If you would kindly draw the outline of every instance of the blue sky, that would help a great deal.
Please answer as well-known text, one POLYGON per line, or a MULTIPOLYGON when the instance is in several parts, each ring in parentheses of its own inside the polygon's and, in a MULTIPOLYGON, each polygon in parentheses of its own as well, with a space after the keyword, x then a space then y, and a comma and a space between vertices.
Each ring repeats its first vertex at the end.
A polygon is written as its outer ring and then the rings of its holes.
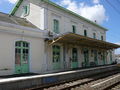
MULTIPOLYGON (((96 17, 94 19, 99 20, 97 21, 101 23, 99 24, 107 28, 110 31, 107 31, 107 41, 114 43, 116 43, 120 44, 120 8, 119 10, 120 4, 120 0, 108 0, 109 2, 108 4, 107 0, 52 0, 52 1, 61 5, 64 7, 69 9, 73 11, 75 10, 75 12, 90 19, 93 19, 92 17, 96 17), (86 10, 87 14, 85 12, 86 10), (111 4, 113 5, 110 5, 111 4), (95 12, 92 12, 93 11, 95 12)), ((14 5, 16 0, 0 0, 0 12, 9 13, 12 9, 14 5)), ((118 50, 117 53, 120 53, 120 50, 118 50)))

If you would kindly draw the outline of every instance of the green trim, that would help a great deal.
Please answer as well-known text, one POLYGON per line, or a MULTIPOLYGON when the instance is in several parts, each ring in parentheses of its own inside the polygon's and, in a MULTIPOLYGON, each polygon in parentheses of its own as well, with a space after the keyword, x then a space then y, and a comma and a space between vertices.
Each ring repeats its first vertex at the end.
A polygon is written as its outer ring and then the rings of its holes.
MULTIPOLYGON (((69 13, 76 16, 85 21, 98 27, 107 31, 108 29, 105 28, 87 19, 69 10, 61 6, 60 6, 49 0, 40 0, 43 1, 56 7, 69 13)), ((24 0, 18 0, 18 1, 15 6, 10 13, 12 15, 16 14, 14 13, 16 12, 23 1, 24 0)))
POLYGON ((14 8, 10 11, 10 15, 14 15, 15 13, 16 12, 23 1, 24 0, 18 0, 15 5, 14 8))

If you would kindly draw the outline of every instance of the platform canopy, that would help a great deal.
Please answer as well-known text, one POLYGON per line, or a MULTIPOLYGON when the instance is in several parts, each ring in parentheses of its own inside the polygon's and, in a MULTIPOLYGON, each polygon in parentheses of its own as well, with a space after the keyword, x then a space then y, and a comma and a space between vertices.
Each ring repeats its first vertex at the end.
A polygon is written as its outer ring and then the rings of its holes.
POLYGON ((96 48, 110 50, 111 49, 115 49, 120 48, 120 45, 115 44, 108 42, 104 41, 91 38, 83 36, 78 34, 70 33, 65 33, 67 34, 63 34, 50 40, 47 41, 51 44, 57 43, 70 44, 82 46, 96 48))

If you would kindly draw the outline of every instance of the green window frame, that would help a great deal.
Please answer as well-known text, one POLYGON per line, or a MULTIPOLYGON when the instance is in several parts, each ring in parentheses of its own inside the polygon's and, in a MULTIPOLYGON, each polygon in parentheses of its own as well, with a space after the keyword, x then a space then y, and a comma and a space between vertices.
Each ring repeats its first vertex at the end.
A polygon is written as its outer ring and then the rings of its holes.
POLYGON ((59 32, 59 21, 55 19, 52 21, 54 22, 53 25, 53 31, 58 34, 59 32))
POLYGON ((88 37, 87 36, 87 30, 84 30, 84 36, 88 37))
POLYGON ((74 25, 72 25, 72 32, 75 33, 76 33, 76 26, 74 25))
POLYGON ((96 39, 96 33, 93 33, 93 38, 96 39))
POLYGON ((15 58, 15 63, 18 64, 18 61, 20 65, 21 60, 22 58, 24 61, 24 63, 28 63, 29 62, 25 60, 30 60, 29 59, 29 43, 27 42, 21 41, 17 41, 15 44, 15 56, 16 60, 15 58), (17 55, 18 53, 18 57, 17 55), (23 55, 24 55, 24 56, 23 57, 23 55), (19 60, 20 60, 20 61, 19 61, 19 60))
POLYGON ((25 73, 29 73, 29 49, 30 51, 29 47, 29 43, 24 41, 16 41, 15 46, 15 73, 18 74, 25 73))
POLYGON ((29 15, 30 11, 30 5, 27 5, 23 7, 23 12, 24 16, 25 16, 29 15))

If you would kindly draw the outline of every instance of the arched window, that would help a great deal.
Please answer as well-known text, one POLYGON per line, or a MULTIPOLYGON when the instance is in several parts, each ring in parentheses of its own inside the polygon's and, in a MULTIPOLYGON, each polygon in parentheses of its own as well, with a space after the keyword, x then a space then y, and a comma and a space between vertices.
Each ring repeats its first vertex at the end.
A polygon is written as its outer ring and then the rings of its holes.
POLYGON ((17 74, 22 73, 27 73, 29 70, 29 64, 28 66, 29 62, 29 43, 24 41, 17 41, 15 44, 15 58, 16 72, 17 74))

